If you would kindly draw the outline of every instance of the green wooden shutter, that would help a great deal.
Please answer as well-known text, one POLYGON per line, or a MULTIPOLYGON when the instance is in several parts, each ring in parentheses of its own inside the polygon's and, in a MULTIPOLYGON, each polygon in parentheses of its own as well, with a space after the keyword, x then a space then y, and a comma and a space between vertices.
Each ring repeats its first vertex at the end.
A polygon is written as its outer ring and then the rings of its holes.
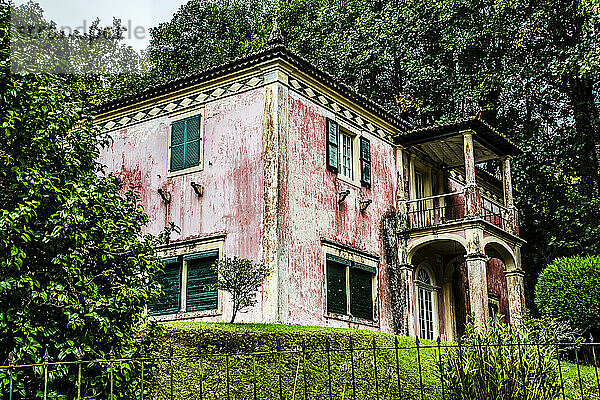
POLYGON ((361 175, 361 184, 369 189, 371 186, 371 165, 370 148, 370 144, 369 140, 363 137, 360 137, 360 153, 361 175))
POLYGON ((218 260, 218 253, 212 252, 207 253, 185 258, 187 262, 187 282, 186 305, 186 311, 191 312, 191 311, 212 310, 217 309, 218 305, 218 293, 216 288, 210 288, 207 286, 216 284, 217 273, 210 267, 218 260))
POLYGON ((350 268, 350 312, 352 316, 373 321, 373 307, 372 282, 373 274, 370 272, 362 269, 354 268, 350 268))
POLYGON ((186 124, 185 167, 183 168, 187 168, 199 165, 200 155, 200 116, 195 116, 185 120, 186 124))
POLYGON ((326 261, 327 281, 327 311, 339 314, 347 314, 346 274, 346 265, 340 263, 329 259, 326 261))
POLYGON ((184 168, 185 156, 185 121, 177 121, 172 124, 171 137, 171 149, 170 170, 175 171, 180 170, 184 168))
POLYGON ((327 160, 327 169, 335 173, 339 172, 338 171, 338 163, 339 165, 338 154, 339 127, 336 122, 328 118, 327 117, 326 130, 327 146, 326 148, 327 152, 326 156, 327 160))
POLYGON ((165 263, 163 274, 162 273, 156 277, 161 286, 162 290, 161 296, 156 302, 149 304, 149 315, 163 315, 176 313, 180 311, 181 281, 181 263, 176 260, 170 259, 168 263, 165 263))

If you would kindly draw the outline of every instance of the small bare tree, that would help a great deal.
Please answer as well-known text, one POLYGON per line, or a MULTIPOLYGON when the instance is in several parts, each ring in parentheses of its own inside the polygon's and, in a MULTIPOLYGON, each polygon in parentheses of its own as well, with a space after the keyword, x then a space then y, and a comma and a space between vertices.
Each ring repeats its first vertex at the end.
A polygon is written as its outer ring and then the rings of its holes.
POLYGON ((271 272, 263 263, 257 263, 248 259, 235 257, 231 258, 225 256, 212 266, 217 274, 217 278, 216 287, 230 294, 233 302, 233 311, 230 323, 233 323, 238 312, 244 313, 249 308, 256 304, 256 294, 258 290, 262 285, 264 281, 271 272))

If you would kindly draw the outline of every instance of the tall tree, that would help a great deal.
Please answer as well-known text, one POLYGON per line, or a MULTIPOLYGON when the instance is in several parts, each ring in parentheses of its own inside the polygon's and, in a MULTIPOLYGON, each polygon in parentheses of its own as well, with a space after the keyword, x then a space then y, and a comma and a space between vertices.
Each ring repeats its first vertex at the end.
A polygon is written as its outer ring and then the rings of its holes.
MULTIPOLYGON (((153 250, 158 239, 141 233, 148 218, 137 202, 135 193, 121 187, 116 178, 103 175, 103 168, 96 160, 101 146, 109 139, 95 130, 92 119, 85 111, 85 104, 70 85, 68 77, 42 73, 11 74, 13 63, 31 62, 25 58, 10 57, 10 10, 3 4, 0 8, 0 113, 0 267, 0 362, 5 364, 11 359, 19 364, 40 363, 46 351, 52 361, 75 361, 80 351, 86 359, 105 358, 112 349, 116 355, 131 356, 137 350, 140 329, 145 323, 144 305, 160 291, 154 276, 162 267, 153 250)), ((75 397, 76 365, 63 365, 52 367, 50 397, 64 396, 75 397)), ((41 368, 17 370, 14 390, 29 398, 37 396, 42 387, 41 368)), ((99 366, 90 366, 82 382, 82 395, 87 396, 105 396, 107 371, 99 366)), ((7 394, 7 371, 3 369, 0 373, 0 393, 7 394)), ((137 386, 132 381, 117 386, 122 393, 133 393, 137 386)), ((116 374, 118 380, 127 379, 131 366, 123 365, 123 374, 116 374)), ((16 70, 32 66, 23 64, 16 70)))

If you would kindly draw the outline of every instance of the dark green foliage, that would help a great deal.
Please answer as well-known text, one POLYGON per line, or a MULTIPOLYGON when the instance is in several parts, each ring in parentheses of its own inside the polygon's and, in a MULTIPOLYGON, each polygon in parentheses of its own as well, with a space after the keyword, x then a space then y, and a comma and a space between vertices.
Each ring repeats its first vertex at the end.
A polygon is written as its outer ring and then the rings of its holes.
MULTIPOLYGON (((9 8, 2 4, 0 8, 1 51, 0 64, 0 254, 0 364, 6 364, 11 358, 18 364, 40 363, 46 350, 50 360, 76 360, 76 352, 81 351, 85 359, 106 358, 112 348, 116 357, 135 355, 142 341, 148 344, 151 328, 142 317, 145 304, 160 291, 153 277, 162 267, 153 250, 158 238, 143 235, 141 230, 148 218, 139 205, 135 193, 121 187, 116 178, 105 176, 97 160, 100 146, 107 144, 109 138, 97 133, 78 96, 72 94, 79 89, 69 85, 68 77, 39 74, 16 75, 10 73, 10 62, 21 62, 9 59, 9 8)), ((76 365, 52 367, 50 383, 51 398, 74 398, 76 365)), ((106 369, 97 364, 86 370, 82 388, 85 395, 106 397, 106 369)), ((37 396, 41 388, 41 367, 19 370, 14 389, 24 396, 37 396)), ((129 381, 133 366, 122 365, 119 382, 129 381)), ((8 385, 6 370, 0 370, 0 392, 4 394, 8 385)), ((130 386, 119 383, 119 394, 135 390, 135 381, 130 386)))
POLYGON ((251 260, 234 256, 233 258, 227 257, 223 257, 212 266, 217 274, 215 287, 228 293, 231 297, 233 313, 230 322, 233 323, 238 312, 244 312, 256 304, 256 295, 259 289, 263 284, 266 278, 271 274, 271 270, 262 263, 258 263, 251 260))
POLYGON ((592 332, 596 338, 600 337, 600 256, 576 256, 559 258, 545 268, 540 275, 535 290, 535 301, 540 312, 551 317, 569 322, 573 327, 588 333, 592 332))

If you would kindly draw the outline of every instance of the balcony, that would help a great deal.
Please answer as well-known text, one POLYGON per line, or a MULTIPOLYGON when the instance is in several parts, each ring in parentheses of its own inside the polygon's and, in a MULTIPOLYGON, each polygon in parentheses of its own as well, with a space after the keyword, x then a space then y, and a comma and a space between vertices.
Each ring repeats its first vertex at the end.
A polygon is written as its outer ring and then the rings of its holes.
POLYGON ((465 191, 456 192, 416 199, 407 201, 408 229, 413 230, 422 229, 434 227, 479 217, 485 221, 501 229, 510 233, 514 233, 514 223, 515 217, 513 212, 506 207, 484 196, 480 196, 480 212, 474 214, 467 212, 465 191))

